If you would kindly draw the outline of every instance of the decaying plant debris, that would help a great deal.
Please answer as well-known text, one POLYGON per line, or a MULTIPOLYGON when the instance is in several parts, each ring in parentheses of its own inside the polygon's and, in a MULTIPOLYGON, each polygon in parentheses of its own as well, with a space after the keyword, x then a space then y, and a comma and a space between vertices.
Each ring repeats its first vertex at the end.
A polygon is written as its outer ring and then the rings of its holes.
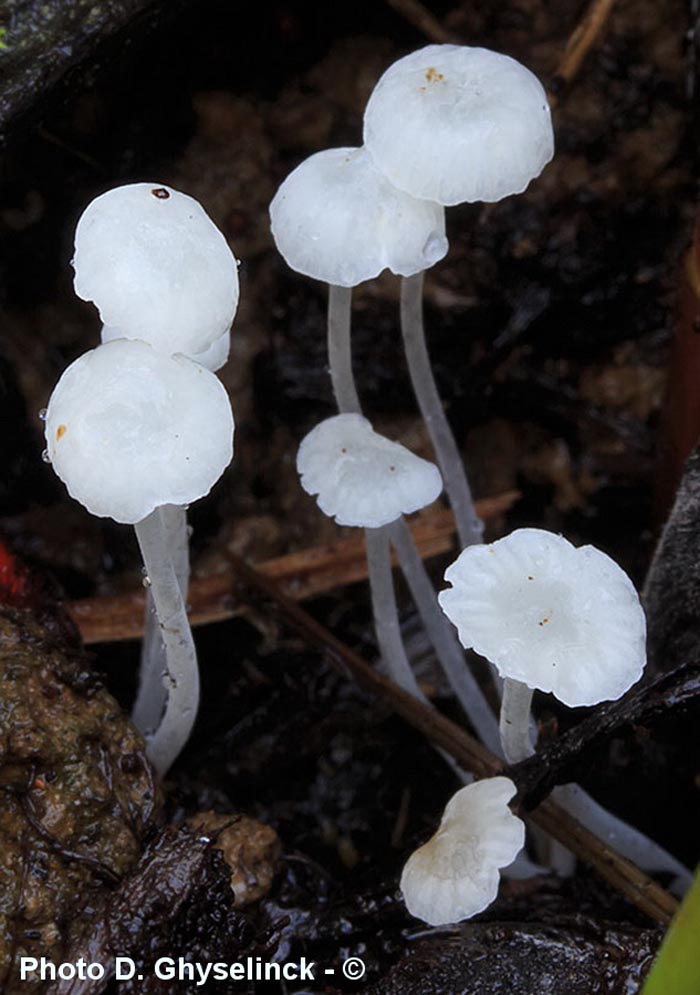
POLYGON ((77 911, 94 902, 105 884, 118 882, 138 860, 145 837, 158 814, 162 799, 144 754, 143 743, 112 696, 101 686, 80 654, 63 646, 60 627, 43 625, 31 611, 5 607, 0 616, 0 726, 3 732, 0 749, 0 780, 3 800, 0 810, 0 958, 3 992, 20 991, 15 967, 20 956, 57 956, 69 941, 77 911))
MULTIPOLYGON (((235 567, 237 556, 257 564, 292 597, 317 599, 305 607, 368 662, 374 655, 359 545, 320 517, 297 483, 292 454, 309 427, 331 412, 320 291, 287 273, 271 247, 266 208, 280 181, 299 160, 324 146, 355 144, 364 103, 379 74, 398 54, 439 37, 508 51, 552 84, 557 159, 526 195, 494 206, 459 207, 450 221, 452 253, 427 279, 428 323, 438 379, 478 497, 493 501, 487 523, 494 536, 525 523, 560 531, 610 551, 641 587, 656 537, 651 495, 659 486, 655 442, 665 390, 680 256, 690 237, 694 210, 693 60, 683 44, 691 19, 683 0, 630 0, 593 4, 603 21, 569 39, 588 8, 581 0, 426 4, 360 3, 332 11, 314 0, 256 5, 137 2, 63 28, 58 4, 34 38, 28 29, 42 4, 15 5, 0 46, 13 46, 13 24, 25 34, 12 56, 13 85, 0 105, 5 125, 0 228, 3 317, 0 341, 4 469, 0 487, 0 528, 15 552, 55 578, 96 653, 89 661, 66 626, 31 603, 0 610, 0 990, 15 995, 17 955, 111 958, 123 948, 146 968, 144 982, 58 985, 55 993, 170 992, 173 986, 147 975, 154 958, 181 954, 204 961, 307 956, 325 966, 356 954, 368 965, 364 982, 318 981, 313 991, 442 995, 446 992, 636 993, 662 934, 657 925, 583 863, 569 882, 547 877, 508 883, 483 919, 446 932, 418 929, 401 904, 396 885, 405 856, 433 832, 454 779, 420 732, 396 717, 391 699, 368 694, 320 658, 319 647, 270 597, 255 598, 235 567), (234 401, 238 430, 236 461, 220 488, 194 515, 195 590, 204 708, 193 740, 159 795, 144 761, 142 743, 121 712, 133 698, 143 591, 136 549, 118 527, 92 521, 66 499, 41 461, 39 412, 65 363, 96 343, 96 317, 70 297, 70 239, 76 218, 92 195, 118 182, 155 177, 199 198, 236 248, 245 290, 224 381, 234 401), (239 812, 261 823, 260 886, 241 908, 216 836, 239 812), (205 834, 182 824, 212 809, 218 815, 205 834), (52 54, 38 61, 36 43, 51 35, 52 54)), ((529 809, 557 783, 574 779, 687 862, 697 859, 700 769, 694 559, 686 554, 695 522, 696 458, 689 466, 677 511, 646 596, 660 681, 590 715, 565 715, 547 699, 539 703, 543 751, 511 772, 529 809)), ((395 318, 397 287, 385 275, 357 293, 356 375, 374 424, 426 457, 431 450, 410 398, 395 318)), ((422 686, 455 721, 461 721, 407 607, 403 620, 422 686)), ((451 548, 452 524, 443 511, 430 511, 415 524, 436 580, 451 548)), ((265 995, 279 987, 218 985, 215 990, 265 995)))
POLYGON ((509 924, 465 926, 444 936, 418 942, 411 956, 398 964, 380 986, 367 988, 364 995, 414 995, 440 995, 448 991, 459 991, 465 995, 495 995, 504 989, 517 995, 534 992, 555 995, 565 989, 573 995, 596 995, 600 993, 622 993, 636 988, 644 976, 654 952, 654 938, 644 930, 619 930, 588 922, 583 918, 568 925, 536 926, 522 927, 509 924))

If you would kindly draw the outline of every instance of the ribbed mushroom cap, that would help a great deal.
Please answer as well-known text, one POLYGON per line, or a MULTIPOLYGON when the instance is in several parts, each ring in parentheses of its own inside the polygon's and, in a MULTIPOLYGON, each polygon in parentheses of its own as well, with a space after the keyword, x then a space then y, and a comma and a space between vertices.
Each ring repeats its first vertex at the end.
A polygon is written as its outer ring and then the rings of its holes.
MULTIPOLYGON (((191 359, 212 372, 216 372, 225 365, 229 357, 231 342, 231 331, 226 331, 218 338, 204 351, 186 355, 191 359)), ((119 329, 103 325, 101 333, 101 342, 105 343, 119 339, 128 338, 119 329)))
POLYGON ((216 376, 184 356, 166 357, 144 342, 120 339, 103 345, 79 358, 66 369, 49 399, 45 427, 48 454, 54 469, 73 497, 94 514, 132 525, 163 504, 185 505, 206 495, 232 459, 234 424, 228 395, 216 376))
POLYGON ((307 493, 317 496, 317 502, 322 511, 341 525, 371 528, 378 528, 426 506, 436 500, 442 490, 442 478, 435 465, 415 455, 402 445, 391 441, 373 431, 370 422, 359 414, 341 414, 322 421, 303 440, 298 451, 297 466, 302 486, 307 493))
POLYGON ((364 148, 341 148, 319 152, 302 162, 281 185, 270 206, 271 228, 278 249, 289 266, 296 271, 330 284, 351 287, 376 276, 387 268, 396 274, 410 276, 428 268, 444 257, 448 248, 445 232, 444 211, 436 204, 417 200, 392 186, 376 168, 364 148))
POLYGON ((508 803, 516 795, 516 786, 506 777, 495 777, 473 783, 459 790, 448 803, 438 830, 430 840, 411 855, 403 870, 401 888, 408 911, 414 916, 433 926, 455 923, 475 915, 487 908, 497 896, 501 869, 513 861, 524 845, 525 831, 524 823, 509 810, 508 803))
POLYGON ((165 354, 202 352, 230 328, 237 308, 239 290, 237 263, 225 239, 197 201, 187 195, 159 184, 137 183, 111 189, 91 202, 80 218, 75 234, 74 285, 78 297, 95 303, 106 326, 119 329, 125 337, 146 341, 165 354))
POLYGON ((494 663, 502 677, 515 679, 532 688, 550 692, 571 708, 619 698, 641 677, 646 660, 646 622, 638 595, 628 576, 609 556, 592 546, 575 547, 563 537, 540 529, 519 529, 493 544, 467 547, 445 573, 445 579, 453 586, 439 594, 439 604, 458 630, 460 641, 494 663))
POLYGON ((414 196, 446 205, 479 201, 493 202, 524 190, 552 158, 554 149, 550 109, 542 86, 536 76, 514 59, 486 49, 451 45, 429 45, 398 60, 380 78, 367 104, 364 126, 364 142, 377 166, 395 186, 414 196))

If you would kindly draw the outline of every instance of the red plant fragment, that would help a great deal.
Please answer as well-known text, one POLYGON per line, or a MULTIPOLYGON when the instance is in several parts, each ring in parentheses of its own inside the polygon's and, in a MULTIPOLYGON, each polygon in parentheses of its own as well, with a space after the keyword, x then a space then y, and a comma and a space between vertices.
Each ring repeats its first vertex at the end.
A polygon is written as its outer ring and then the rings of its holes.
POLYGON ((13 554, 4 541, 0 540, 0 604, 16 607, 29 607, 35 599, 33 597, 31 578, 28 568, 13 554))

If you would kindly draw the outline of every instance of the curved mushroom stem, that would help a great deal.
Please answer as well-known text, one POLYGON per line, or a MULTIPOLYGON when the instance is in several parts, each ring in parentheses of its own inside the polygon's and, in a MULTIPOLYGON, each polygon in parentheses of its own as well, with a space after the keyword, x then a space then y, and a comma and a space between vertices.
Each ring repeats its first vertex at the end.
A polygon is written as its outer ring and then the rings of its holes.
POLYGON ((442 611, 438 603, 433 585, 418 552, 405 519, 401 518, 386 527, 396 550, 400 565, 429 638, 444 672, 457 699, 484 744, 495 753, 500 753, 499 727, 493 712, 468 666, 452 625, 442 611))
POLYGON ((360 413, 361 409, 354 378, 352 367, 351 338, 351 313, 352 289, 329 284, 328 317, 328 352, 329 366, 333 389, 337 404, 340 413, 360 413))
MULTIPOLYGON (((653 840, 606 809, 577 784, 572 783, 554 788, 552 796, 565 810, 621 854, 644 870, 668 872, 674 876, 673 889, 676 894, 683 894, 692 881, 692 874, 684 865, 653 840)), ((500 724, 503 751, 508 763, 517 763, 533 753, 530 731, 530 708, 533 692, 526 685, 511 679, 505 679, 500 724)), ((562 876, 573 874, 575 859, 566 848, 543 833, 537 833, 536 837, 540 858, 562 876)))
POLYGON ((382 528, 365 530, 369 580, 375 629, 381 655, 387 671, 393 680, 412 695, 424 701, 425 697, 419 687, 406 654, 400 628, 392 572, 388 526, 382 528))
POLYGON ((503 694, 500 715, 500 734, 503 753, 507 762, 512 765, 531 756, 534 751, 530 735, 530 713, 533 691, 523 683, 507 677, 503 683, 503 694))
POLYGON ((470 488, 462 461, 442 404, 433 375, 425 337, 423 317, 423 294, 424 272, 403 278, 401 284, 401 325, 408 367, 416 398, 435 450, 438 463, 443 476, 446 491, 455 516, 460 543, 464 547, 482 541, 483 524, 476 514, 470 488))
POLYGON ((571 783, 554 788, 551 797, 584 826, 622 855, 645 871, 670 873, 674 879, 669 889, 677 895, 682 896, 692 883, 692 872, 653 840, 606 809, 577 784, 571 783))
MULTIPOLYGON (((386 528, 365 529, 369 579, 375 630, 378 646, 385 666, 392 679, 416 697, 423 698, 410 666, 401 637, 391 565, 389 537, 386 528)), ((328 351, 330 374, 339 413, 360 413, 361 409, 352 369, 351 326, 352 289, 330 285, 328 309, 328 351)))
MULTIPOLYGON (((132 720, 137 729, 145 736, 149 736, 154 732, 162 718, 166 703, 167 695, 163 679, 166 669, 165 645, 154 605, 152 591, 149 586, 147 593, 145 612, 145 628, 141 651, 138 692, 132 711, 132 720)), ((182 596, 186 601, 190 574, 189 541, 186 507, 168 504, 158 509, 166 541, 182 596)))
MULTIPOLYGON (((406 689, 422 697, 405 652, 399 629, 395 593, 391 571, 389 538, 396 549, 399 561, 431 643, 454 692, 470 720, 485 744, 499 752, 498 728, 493 713, 469 669, 449 623, 439 607, 434 589, 416 549, 405 520, 401 519, 378 530, 365 530, 367 544, 368 566, 377 640, 391 676, 406 689)), ((328 350, 330 371, 334 393, 339 411, 362 413, 352 368, 351 333, 351 312, 352 290, 330 285, 328 319, 328 350)))
POLYGON ((196 652, 183 598, 168 548, 159 508, 135 525, 136 534, 148 577, 165 649, 167 699, 163 717, 155 732, 147 741, 147 754, 159 776, 163 777, 187 742, 194 724, 199 704, 199 676, 196 652))

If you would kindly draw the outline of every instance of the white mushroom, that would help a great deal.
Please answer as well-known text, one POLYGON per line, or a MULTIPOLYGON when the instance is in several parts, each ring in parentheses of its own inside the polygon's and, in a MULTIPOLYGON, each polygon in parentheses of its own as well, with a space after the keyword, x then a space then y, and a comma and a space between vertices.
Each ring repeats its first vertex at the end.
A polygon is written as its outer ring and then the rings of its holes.
MULTIPOLYGON (((575 547, 562 537, 540 529, 521 529, 490 545, 466 548, 444 575, 453 586, 439 595, 440 605, 457 628, 461 644, 478 652, 494 663, 505 680, 501 716, 501 734, 506 760, 516 763, 532 752, 529 731, 529 711, 533 688, 551 692, 571 708, 619 698, 641 677, 646 661, 646 622, 639 598, 627 574, 608 556, 592 546, 575 547)), ((575 783, 556 788, 554 794, 561 805, 591 831, 608 842, 623 855, 648 871, 670 870, 681 890, 689 885, 690 873, 664 848, 604 808, 575 783)))
POLYGON ((497 896, 501 869, 512 863, 524 845, 525 831, 524 823, 510 811, 508 804, 516 794, 515 784, 506 777, 494 777, 471 784, 459 790, 446 806, 439 828, 430 840, 411 855, 403 870, 401 888, 408 911, 414 916, 433 926, 455 923, 475 915, 487 908, 497 896))
POLYGON ((364 143, 378 167, 395 186, 413 196, 445 205, 479 201, 493 202, 523 191, 553 157, 553 136, 549 106, 544 89, 534 74, 510 57, 486 49, 452 45, 429 45, 398 60, 380 78, 367 104, 364 126, 364 143))
MULTIPOLYGON (((334 394, 340 413, 358 415, 361 409, 352 369, 351 336, 352 287, 388 268, 398 274, 419 274, 445 255, 444 210, 436 204, 417 200, 395 189, 376 169, 364 149, 345 149, 323 151, 307 159, 283 182, 270 207, 271 223, 276 245, 292 269, 329 283, 328 324, 328 359, 334 394)), ((353 476, 334 480, 322 474, 306 488, 320 495, 318 504, 341 524, 365 525, 369 579, 377 639, 384 662, 393 679, 416 695, 420 693, 403 648, 392 579, 389 532, 411 591, 439 658, 475 727, 492 743, 495 724, 488 705, 471 674, 465 668, 462 650, 438 607, 432 583, 417 552, 409 529, 400 519, 400 513, 416 510, 415 496, 406 492, 402 497, 394 479, 382 494, 373 485, 384 486, 376 461, 368 481, 358 465, 353 476)), ((440 490, 438 469, 411 456, 411 487, 418 486, 418 501, 428 503, 440 490)), ((405 461, 391 458, 384 476, 396 476, 405 461)))
POLYGON ((113 518, 117 522, 135 524, 164 504, 185 505, 206 495, 232 459, 233 419, 227 393, 215 375, 183 356, 165 357, 143 342, 122 339, 107 343, 83 355, 65 370, 49 400, 45 425, 48 454, 55 471, 73 496, 94 515, 113 518))
POLYGON ((492 544, 468 547, 445 572, 445 579, 453 586, 439 595, 440 605, 458 630, 460 641, 495 664, 501 676, 550 693, 572 708, 621 697, 641 676, 645 663, 645 617, 636 590, 627 575, 609 556, 592 546, 575 547, 563 537, 542 529, 520 529, 492 544))
MULTIPOLYGON (((227 330, 210 344, 206 349, 200 352, 184 354, 191 359, 212 372, 216 372, 222 368, 228 360, 231 346, 231 332, 227 330)), ((103 326, 101 333, 101 342, 104 343, 124 338, 133 338, 133 336, 126 335, 118 328, 103 326)))
POLYGON ((71 494, 94 514, 135 525, 165 650, 165 679, 168 695, 157 729, 147 740, 147 753, 158 773, 164 775, 186 742, 195 720, 199 698, 199 681, 196 653, 187 617, 182 584, 175 571, 168 529, 174 511, 179 533, 184 532, 184 513, 181 507, 207 494, 232 458, 233 419, 227 393, 214 374, 184 356, 161 355, 145 342, 120 339, 102 345, 78 359, 64 372, 49 401, 45 424, 48 458, 71 494))
MULTIPOLYGON (((451 45, 429 45, 398 60, 381 76, 368 102, 364 122, 364 143, 375 164, 393 185, 415 197, 447 206, 469 201, 497 201, 511 194, 522 192, 553 156, 553 136, 549 107, 544 90, 535 75, 510 57, 485 49, 451 45)), ((436 453, 462 546, 481 541, 482 527, 475 511, 468 480, 431 371, 422 317, 423 273, 403 275, 401 294, 401 322, 411 381, 436 453)))
POLYGON ((303 440, 298 451, 297 466, 303 488, 311 495, 317 495, 318 504, 322 511, 341 525, 376 529, 424 507, 436 500, 442 489, 440 473, 435 465, 413 454, 405 447, 374 432, 369 421, 359 414, 347 413, 328 418, 315 427, 303 440))
POLYGON ((130 338, 145 340, 167 355, 182 353, 191 355, 205 351, 230 328, 237 308, 239 292, 237 263, 225 239, 197 201, 187 195, 158 183, 136 183, 115 188, 94 199, 82 214, 75 233, 75 291, 80 298, 94 302, 105 325, 130 338))
POLYGON ((390 184, 376 168, 364 148, 337 148, 316 153, 301 163, 283 182, 270 205, 271 229, 278 249, 289 266, 296 271, 335 286, 351 287, 377 276, 386 268, 397 274, 407 276, 426 269, 444 257, 448 248, 445 232, 444 210, 437 205, 408 196, 390 184))

